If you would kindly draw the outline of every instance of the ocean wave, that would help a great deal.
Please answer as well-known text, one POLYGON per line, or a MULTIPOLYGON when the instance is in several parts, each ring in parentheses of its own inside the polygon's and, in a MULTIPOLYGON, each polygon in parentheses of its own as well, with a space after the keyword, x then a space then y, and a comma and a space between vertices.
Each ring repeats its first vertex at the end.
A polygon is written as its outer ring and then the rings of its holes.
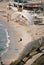
POLYGON ((7 40, 6 46, 9 47, 10 40, 9 37, 10 37, 8 33, 7 29, 5 29, 7 40))
POLYGON ((7 41, 5 50, 0 54, 2 55, 7 52, 9 47, 10 41, 9 37, 10 37, 8 33, 7 29, 5 29, 7 41))

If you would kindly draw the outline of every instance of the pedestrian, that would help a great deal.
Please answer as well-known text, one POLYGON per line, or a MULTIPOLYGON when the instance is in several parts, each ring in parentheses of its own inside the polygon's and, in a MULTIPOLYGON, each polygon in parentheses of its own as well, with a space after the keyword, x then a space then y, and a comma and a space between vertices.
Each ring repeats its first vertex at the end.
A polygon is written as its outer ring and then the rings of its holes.
POLYGON ((11 19, 11 17, 9 13, 7 15, 7 21, 8 23, 11 19))
POLYGON ((6 64, 3 64, 2 59, 0 56, 0 61, 1 65, 4 65, 6 64))
POLYGON ((2 60, 0 56, 0 62, 2 60))
POLYGON ((22 41, 22 38, 20 38, 19 42, 22 41))
POLYGON ((1 61, 1 65, 4 65, 6 64, 2 64, 4 63, 1 61))
POLYGON ((9 22, 9 14, 7 14, 7 22, 9 22))

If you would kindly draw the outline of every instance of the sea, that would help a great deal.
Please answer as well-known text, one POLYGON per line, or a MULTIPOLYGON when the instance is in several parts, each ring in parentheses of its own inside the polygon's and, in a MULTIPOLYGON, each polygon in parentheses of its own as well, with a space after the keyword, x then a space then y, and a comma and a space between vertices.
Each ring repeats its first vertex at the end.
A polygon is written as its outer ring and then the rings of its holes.
POLYGON ((8 59, 6 58, 11 57, 9 56, 15 53, 18 53, 18 49, 15 43, 14 34, 13 36, 13 31, 9 28, 7 27, 9 26, 5 26, 7 25, 3 22, 0 22, 0 56, 4 59, 8 59))
POLYGON ((5 23, 0 22, 0 55, 2 55, 7 52, 9 45, 10 42, 9 37, 8 31, 5 25, 3 24, 5 23))

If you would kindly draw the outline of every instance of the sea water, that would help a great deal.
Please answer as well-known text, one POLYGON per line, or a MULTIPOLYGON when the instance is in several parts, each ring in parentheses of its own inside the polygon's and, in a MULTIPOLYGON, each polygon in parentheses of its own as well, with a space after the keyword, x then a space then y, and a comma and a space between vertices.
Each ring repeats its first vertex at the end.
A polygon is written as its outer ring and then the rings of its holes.
POLYGON ((8 33, 7 29, 4 24, 0 23, 0 54, 2 54, 2 55, 6 52, 7 52, 9 45, 10 42, 8 33))
POLYGON ((8 59, 8 56, 9 58, 12 54, 17 53, 18 53, 18 48, 15 43, 13 32, 10 28, 9 29, 7 25, 6 27, 6 24, 4 22, 0 22, 0 55, 2 58, 3 59, 8 59))

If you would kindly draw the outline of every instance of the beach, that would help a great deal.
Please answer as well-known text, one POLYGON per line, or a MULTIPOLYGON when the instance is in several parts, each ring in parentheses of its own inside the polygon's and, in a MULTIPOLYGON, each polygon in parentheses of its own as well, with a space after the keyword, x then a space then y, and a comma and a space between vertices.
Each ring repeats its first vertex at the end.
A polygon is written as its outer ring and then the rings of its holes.
POLYGON ((6 12, 4 14, 0 13, 0 21, 4 22, 8 29, 9 29, 10 41, 11 42, 10 45, 9 49, 2 57, 2 59, 5 65, 9 65, 12 61, 15 61, 18 57, 22 50, 28 42, 32 42, 31 41, 40 37, 44 35, 44 30, 43 32, 44 28, 44 24, 43 26, 40 26, 36 25, 38 26, 33 25, 29 26, 30 25, 26 26, 28 25, 23 26, 25 25, 20 25, 20 24, 11 20, 8 22, 7 21, 7 14, 9 13, 11 16, 14 11, 12 10, 8 10, 7 7, 6 9, 8 2, 5 6, 4 3, 0 3, 1 6, 0 7, 1 10, 4 10, 6 12), (18 41, 20 40, 21 37, 22 39, 22 41, 18 41), (38 33, 37 35, 35 34, 38 33), (1 5, 2 4, 4 5, 1 5), (3 6, 4 6, 4 7, 3 8, 3 6), (2 8, 3 9, 1 9, 1 8, 2 8))
MULTIPOLYGON (((30 41, 28 40, 30 38, 27 33, 24 31, 25 29, 25 28, 18 24, 11 21, 10 22, 7 22, 7 18, 3 16, 2 14, 0 15, 0 21, 3 21, 7 25, 8 28, 10 28, 13 31, 13 35, 14 37, 10 39, 13 40, 13 38, 14 38, 14 42, 15 42, 16 47, 17 47, 16 52, 12 50, 12 51, 9 51, 4 56, 2 56, 2 60, 3 60, 4 64, 7 64, 7 65, 9 64, 16 59, 16 57, 18 57, 18 56, 23 47, 23 44, 22 43, 24 43, 26 39, 26 43, 28 43, 30 41), (22 42, 19 42, 20 38, 22 38, 23 40, 22 42), (7 56, 9 52, 11 52, 11 54, 9 54, 9 56, 7 56), (26 34, 23 36, 23 33, 26 34), (21 30, 23 30, 21 31, 21 30), (21 29, 22 28, 22 29, 21 29), (27 37, 26 37, 27 36, 27 37), (18 52, 17 51, 18 51, 18 52)), ((15 46, 13 45, 13 41, 12 41, 12 45, 15 46)), ((8 12, 7 12, 8 13, 8 12)), ((12 37, 12 36, 11 36, 12 37)), ((13 47, 14 48, 14 47, 13 47)), ((15 49, 14 50, 15 50, 15 49)))

